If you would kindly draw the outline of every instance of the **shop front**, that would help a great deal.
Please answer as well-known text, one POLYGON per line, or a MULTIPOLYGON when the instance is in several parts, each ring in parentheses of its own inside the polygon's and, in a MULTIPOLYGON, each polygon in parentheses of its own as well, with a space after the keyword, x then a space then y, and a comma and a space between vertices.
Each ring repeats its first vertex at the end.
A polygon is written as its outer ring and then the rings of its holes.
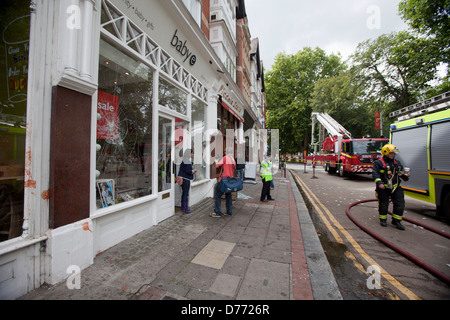
POLYGON ((102 1, 99 59, 96 152, 96 211, 91 215, 96 231, 94 237, 94 251, 99 252, 173 215, 179 202, 180 188, 176 183, 176 174, 186 148, 195 149, 195 166, 197 173, 192 186, 190 203, 194 204, 203 196, 210 196, 208 192, 212 185, 206 165, 206 151, 202 134, 207 130, 206 115, 212 89, 196 78, 209 79, 216 76, 209 63, 211 57, 202 57, 195 49, 195 41, 191 35, 183 33, 176 17, 159 1, 149 3, 116 1, 102 1), (160 45, 154 39, 153 34, 164 44, 160 45))
MULTIPOLYGON (((18 11, 14 1, 6 4, 14 14, 10 20, 23 19, 24 39, 13 36, 17 43, 9 44, 4 38, 4 45, 20 48, 16 55, 26 56, 29 48, 29 60, 18 61, 8 56, 0 56, 7 67, 1 70, 21 70, 8 72, 2 77, 19 89, 2 92, 1 135, 1 219, 9 223, 0 229, 11 232, 0 241, 0 290, 2 298, 15 298, 45 283, 54 284, 68 278, 71 265, 82 269, 92 264, 95 255, 177 213, 181 189, 176 183, 176 175, 185 150, 191 147, 194 151, 193 165, 197 172, 191 185, 190 206, 212 195, 215 179, 211 179, 211 138, 217 131, 217 107, 220 95, 231 95, 236 88, 229 75, 218 72, 223 66, 199 27, 192 23, 190 13, 181 1, 109 0, 88 0, 32 1, 30 15, 30 1, 22 0, 22 11, 18 11), (14 108, 7 114, 5 107, 12 104, 14 108)), ((229 118, 242 119, 242 108, 228 107, 229 118)), ((239 104, 240 99, 234 94, 227 104, 239 104)), ((242 129, 242 122, 236 121, 233 126, 242 129)))

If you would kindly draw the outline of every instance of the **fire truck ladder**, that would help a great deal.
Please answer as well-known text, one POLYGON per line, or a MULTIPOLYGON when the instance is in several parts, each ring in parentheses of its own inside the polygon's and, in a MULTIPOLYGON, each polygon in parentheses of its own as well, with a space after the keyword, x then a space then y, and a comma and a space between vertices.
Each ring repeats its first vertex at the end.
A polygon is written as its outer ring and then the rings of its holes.
POLYGON ((450 91, 445 93, 444 93, 420 102, 392 112, 388 114, 390 118, 398 117, 397 121, 407 120, 425 114, 430 113, 446 108, 450 107, 450 91))
POLYGON ((340 139, 345 138, 351 138, 351 133, 346 129, 327 113, 323 113, 313 112, 312 115, 312 126, 311 143, 314 147, 314 153, 316 153, 317 144, 318 145, 324 141, 324 137, 323 128, 327 130, 330 136, 336 136, 340 139), (315 130, 315 120, 319 121, 321 125, 319 129, 319 138, 318 142, 314 142, 315 130))

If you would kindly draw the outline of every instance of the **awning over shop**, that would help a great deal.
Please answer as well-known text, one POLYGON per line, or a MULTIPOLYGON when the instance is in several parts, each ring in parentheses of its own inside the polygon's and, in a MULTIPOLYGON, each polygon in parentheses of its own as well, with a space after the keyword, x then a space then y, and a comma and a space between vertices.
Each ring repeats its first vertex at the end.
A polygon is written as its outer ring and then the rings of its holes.
POLYGON ((235 117, 241 122, 244 123, 244 120, 230 107, 222 100, 221 102, 222 106, 230 112, 235 117))

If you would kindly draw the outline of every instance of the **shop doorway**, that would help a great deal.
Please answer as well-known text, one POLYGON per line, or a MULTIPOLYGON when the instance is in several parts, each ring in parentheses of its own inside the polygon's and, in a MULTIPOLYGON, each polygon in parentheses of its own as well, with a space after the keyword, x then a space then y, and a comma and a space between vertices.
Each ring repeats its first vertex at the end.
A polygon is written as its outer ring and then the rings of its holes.
POLYGON ((176 183, 176 177, 182 158, 183 152, 186 147, 185 142, 188 131, 187 122, 179 118, 167 115, 160 114, 158 121, 158 191, 160 203, 158 211, 158 215, 161 220, 165 219, 171 216, 175 213, 175 206, 179 206, 180 198, 180 188, 176 183))

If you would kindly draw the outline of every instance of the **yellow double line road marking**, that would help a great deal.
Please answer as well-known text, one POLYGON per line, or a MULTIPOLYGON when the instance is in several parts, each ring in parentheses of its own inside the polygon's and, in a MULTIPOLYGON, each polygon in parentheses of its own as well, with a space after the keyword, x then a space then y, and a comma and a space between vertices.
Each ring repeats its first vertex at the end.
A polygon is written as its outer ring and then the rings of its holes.
MULTIPOLYGON (((420 300, 420 298, 402 284, 380 266, 366 253, 358 243, 350 234, 336 219, 331 213, 319 200, 316 196, 306 185, 294 171, 290 170, 291 173, 297 182, 305 192, 324 223, 333 236, 336 242, 344 245, 344 241, 337 231, 340 231, 345 238, 369 265, 375 265, 379 267, 381 275, 390 283, 411 300, 420 300)), ((366 272, 363 266, 357 262, 356 257, 351 252, 347 252, 346 256, 351 259, 357 268, 364 272, 366 272)))

